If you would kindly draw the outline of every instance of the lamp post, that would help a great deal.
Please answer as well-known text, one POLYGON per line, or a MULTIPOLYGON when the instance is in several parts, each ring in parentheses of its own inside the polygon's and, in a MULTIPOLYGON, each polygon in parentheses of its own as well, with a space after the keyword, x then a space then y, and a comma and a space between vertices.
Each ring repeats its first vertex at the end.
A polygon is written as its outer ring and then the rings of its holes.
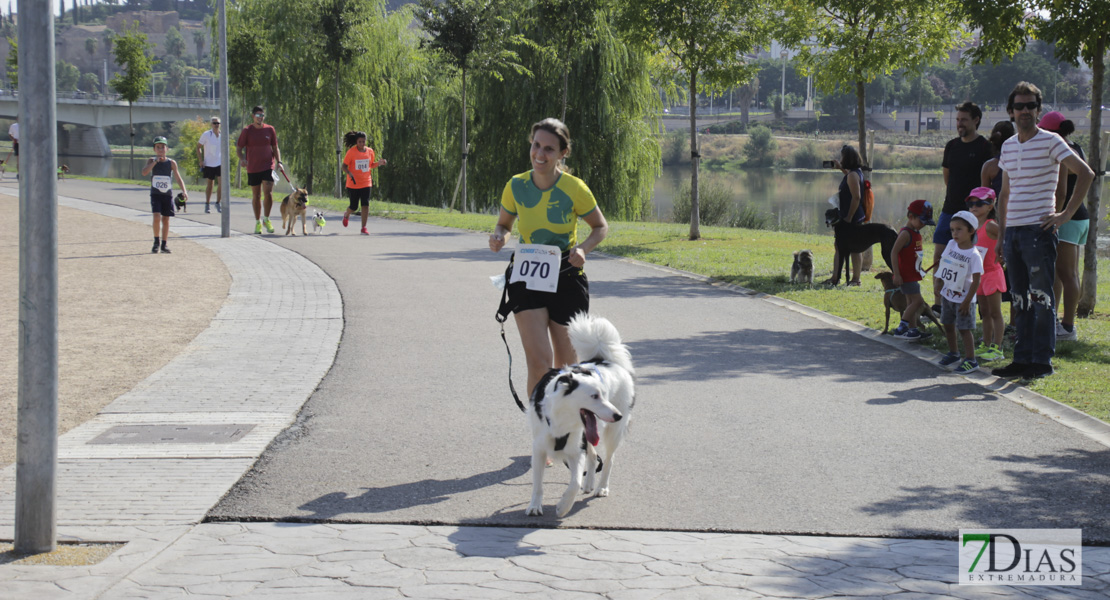
POLYGON ((780 52, 780 55, 783 60, 781 89, 780 94, 780 109, 784 117, 786 113, 785 108, 785 76, 787 52, 785 49, 780 52))

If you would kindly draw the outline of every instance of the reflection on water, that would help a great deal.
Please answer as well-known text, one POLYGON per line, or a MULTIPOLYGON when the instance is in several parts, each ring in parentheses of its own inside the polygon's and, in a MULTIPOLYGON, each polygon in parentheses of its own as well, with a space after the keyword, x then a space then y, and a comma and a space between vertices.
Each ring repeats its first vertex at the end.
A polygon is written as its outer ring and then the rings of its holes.
MULTIPOLYGON (((715 179, 731 190, 737 204, 747 204, 773 216, 773 221, 780 227, 787 230, 831 235, 831 229, 824 226, 824 213, 830 206, 827 199, 836 192, 843 175, 838 171, 807 171, 756 169, 736 172, 712 171, 703 169, 700 174, 701 182, 715 179)), ((905 223, 906 208, 915 199, 926 199, 935 205, 935 216, 943 204, 945 187, 942 174, 917 174, 877 172, 872 174, 872 187, 875 197, 873 220, 899 228, 905 223)), ((682 185, 689 185, 691 169, 687 166, 665 167, 654 188, 654 211, 657 219, 667 221, 671 219, 673 200, 682 185)), ((1105 187, 1102 199, 1110 198, 1105 187)), ((1102 208, 1104 217, 1107 202, 1103 201, 1102 208)))
MULTIPOLYGON (((61 156, 58 163, 68 165, 71 174, 94 177, 115 178, 129 178, 128 167, 129 160, 127 156, 107 158, 101 157, 67 156, 61 156)), ((153 155, 150 149, 137 147, 135 152, 134 173, 136 179, 140 178, 140 173, 145 161, 153 155)))

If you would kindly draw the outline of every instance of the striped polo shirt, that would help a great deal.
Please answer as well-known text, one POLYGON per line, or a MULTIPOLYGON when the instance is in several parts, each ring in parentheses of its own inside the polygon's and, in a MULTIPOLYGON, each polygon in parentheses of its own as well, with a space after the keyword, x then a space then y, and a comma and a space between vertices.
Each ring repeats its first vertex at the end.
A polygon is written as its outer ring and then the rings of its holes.
POLYGON ((1003 143, 999 165, 1009 177, 1009 197, 1004 218, 1007 227, 1037 225, 1047 216, 1055 212, 1055 192, 1058 180, 1060 163, 1073 153, 1064 140, 1056 134, 1038 128, 1037 135, 1024 142, 1020 142, 1016 134, 1003 143))

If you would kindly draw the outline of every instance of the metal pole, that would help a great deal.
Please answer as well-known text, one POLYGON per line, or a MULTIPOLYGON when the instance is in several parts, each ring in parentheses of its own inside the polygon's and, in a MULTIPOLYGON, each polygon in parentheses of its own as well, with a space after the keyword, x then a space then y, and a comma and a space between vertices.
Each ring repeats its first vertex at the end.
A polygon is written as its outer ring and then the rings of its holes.
POLYGON ((780 53, 783 60, 782 76, 782 80, 780 96, 780 108, 785 118, 785 78, 786 62, 787 52, 784 50, 780 53))
POLYGON ((230 163, 231 159, 228 141, 231 135, 229 116, 229 97, 227 47, 226 0, 219 0, 219 38, 220 66, 219 83, 221 87, 220 110, 222 126, 221 147, 221 154, 222 160, 218 196, 222 204, 221 225, 221 237, 226 238, 230 237, 230 163))
POLYGON ((56 96, 54 73, 54 21, 51 3, 35 0, 19 0, 19 108, 20 138, 23 143, 19 177, 20 230, 17 455, 14 548, 18 553, 45 553, 56 549, 56 495, 58 364, 58 280, 56 168, 57 159, 56 96))

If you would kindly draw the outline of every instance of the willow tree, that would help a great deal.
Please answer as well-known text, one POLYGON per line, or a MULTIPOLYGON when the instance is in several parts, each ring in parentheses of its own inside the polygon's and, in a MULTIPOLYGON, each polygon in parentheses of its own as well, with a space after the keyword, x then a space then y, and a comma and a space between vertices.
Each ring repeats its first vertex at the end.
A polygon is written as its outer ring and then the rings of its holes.
POLYGON ((729 0, 625 0, 621 23, 629 38, 640 47, 652 49, 662 47, 686 73, 689 83, 691 174, 691 218, 689 240, 700 239, 698 179, 700 162, 696 116, 700 82, 703 90, 722 91, 740 84, 755 76, 757 69, 744 57, 770 42, 772 6, 768 0, 752 0, 748 2, 729 0))
POLYGON ((565 120, 572 135, 572 151, 566 161, 568 168, 588 183, 604 213, 616 219, 638 219, 650 206, 653 184, 660 167, 660 151, 656 133, 659 129, 660 100, 649 76, 650 54, 629 46, 619 35, 612 10, 600 5, 581 26, 589 31, 569 62, 542 47, 550 30, 531 3, 519 2, 513 30, 534 43, 520 49, 521 63, 534 75, 528 76, 510 73, 499 79, 486 75, 474 79, 474 192, 484 208, 496 210, 505 182, 512 176, 529 169, 528 136, 530 125, 543 118, 561 114, 565 98, 568 108, 565 120))
POLYGON ((471 72, 490 75, 497 79, 502 78, 502 71, 522 72, 517 53, 509 45, 522 42, 521 38, 510 33, 510 21, 506 15, 509 7, 507 0, 421 0, 415 15, 422 28, 429 36, 424 45, 445 63, 457 69, 461 76, 461 151, 462 163, 459 178, 461 185, 463 210, 467 205, 467 167, 469 155, 469 143, 467 139, 467 75, 471 72))
MULTIPOLYGON (((241 26, 241 19, 248 19, 262 38, 267 51, 264 67, 258 75, 258 88, 253 92, 254 102, 267 107, 268 121, 276 129, 285 162, 301 187, 312 188, 319 167, 327 174, 334 150, 332 131, 336 93, 332 76, 335 64, 321 46, 305 42, 304 32, 318 30, 321 11, 320 0, 244 0, 239 3, 239 18, 235 19, 236 26, 241 26)), ((402 41, 410 15, 406 13, 386 14, 383 0, 366 0, 359 4, 369 15, 349 33, 361 48, 344 67, 345 76, 339 87, 340 123, 347 123, 349 129, 368 129, 369 143, 380 148, 381 136, 372 132, 370 126, 393 117, 400 110, 406 79, 396 75, 405 69, 404 62, 411 58, 411 51, 402 41)))
POLYGON ((800 51, 796 57, 804 74, 813 74, 816 86, 824 93, 831 94, 842 88, 853 88, 855 93, 859 151, 866 165, 870 160, 866 148, 866 96, 865 85, 879 77, 903 68, 917 74, 922 66, 947 61, 949 52, 959 46, 968 35, 952 19, 958 10, 959 0, 797 0, 787 5, 778 39, 800 51))
POLYGON ((1110 4, 1104 0, 1054 0, 1050 2, 1037 2, 1030 0, 966 0, 963 14, 972 26, 982 28, 980 46, 972 50, 972 56, 978 62, 988 61, 996 63, 1024 49, 1029 38, 1055 44, 1055 57, 1077 67, 1080 58, 1092 68, 1089 161, 1096 173, 1096 179, 1089 188, 1087 202, 1091 217, 1088 239, 1084 249, 1084 265, 1078 313, 1082 316, 1091 315, 1097 303, 1097 244, 1099 224, 1100 198, 1104 177, 1099 171, 1102 166, 1102 112, 1106 54, 1110 43, 1110 4))

